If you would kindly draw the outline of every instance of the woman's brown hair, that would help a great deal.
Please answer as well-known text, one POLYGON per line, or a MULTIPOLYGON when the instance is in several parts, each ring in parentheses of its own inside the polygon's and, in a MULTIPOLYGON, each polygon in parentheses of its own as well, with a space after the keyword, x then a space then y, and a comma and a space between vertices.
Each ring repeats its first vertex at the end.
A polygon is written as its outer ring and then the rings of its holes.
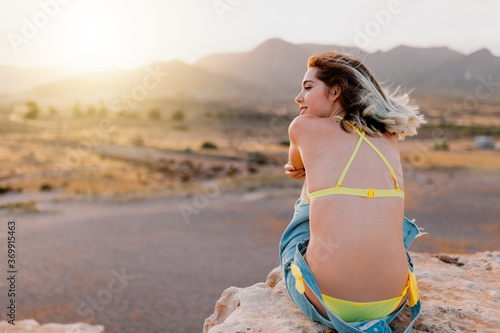
MULTIPOLYGON (((360 130, 364 130, 368 135, 375 136, 388 131, 402 139, 406 136, 416 135, 416 130, 425 120, 418 110, 418 106, 408 104, 408 94, 399 94, 399 86, 392 94, 382 87, 364 64, 358 59, 349 55, 329 51, 315 54, 308 59, 308 68, 314 67, 318 69, 315 76, 330 89, 337 85, 341 89, 339 100, 346 113, 343 119, 353 125, 360 130)), ((348 132, 348 127, 344 121, 341 127, 348 132)))

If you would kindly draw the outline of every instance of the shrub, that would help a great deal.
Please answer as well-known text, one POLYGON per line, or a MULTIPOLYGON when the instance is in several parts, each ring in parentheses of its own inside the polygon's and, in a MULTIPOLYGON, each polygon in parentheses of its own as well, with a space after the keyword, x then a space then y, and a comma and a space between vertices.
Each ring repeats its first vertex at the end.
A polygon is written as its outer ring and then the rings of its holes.
POLYGON ((259 165, 263 165, 268 163, 269 161, 268 157, 264 154, 259 152, 251 152, 253 153, 249 153, 249 155, 248 159, 250 163, 255 163, 259 165))
POLYGON ((4 194, 9 192, 13 192, 14 191, 12 187, 10 186, 5 186, 7 187, 0 186, 0 194, 4 194))
POLYGON ((152 120, 159 120, 161 117, 160 110, 157 108, 152 108, 149 112, 149 118, 152 120))
POLYGON ((54 187, 50 184, 48 183, 44 183, 40 185, 40 190, 43 191, 49 191, 54 187))
POLYGON ((254 165, 252 164, 248 164, 247 166, 247 170, 250 174, 254 174, 258 172, 258 168, 254 165))
POLYGON ((204 149, 218 149, 218 148, 214 143, 207 141, 206 141, 202 144, 201 148, 204 149))
POLYGON ((445 151, 449 150, 449 145, 448 141, 443 139, 439 139, 434 141, 434 150, 441 150, 445 151))
POLYGON ((34 119, 38 118, 39 112, 39 108, 36 102, 30 101, 31 102, 27 102, 26 104, 28 108, 28 112, 25 114, 25 118, 28 119, 34 119))
POLYGON ((35 212, 39 212, 37 205, 35 201, 30 201, 26 202, 16 202, 4 204, 0 205, 0 209, 5 209, 12 212, 13 211, 21 211, 26 213, 35 212))
POLYGON ((174 112, 171 119, 174 121, 183 121, 185 117, 184 115, 184 111, 179 109, 179 110, 174 111, 174 112))

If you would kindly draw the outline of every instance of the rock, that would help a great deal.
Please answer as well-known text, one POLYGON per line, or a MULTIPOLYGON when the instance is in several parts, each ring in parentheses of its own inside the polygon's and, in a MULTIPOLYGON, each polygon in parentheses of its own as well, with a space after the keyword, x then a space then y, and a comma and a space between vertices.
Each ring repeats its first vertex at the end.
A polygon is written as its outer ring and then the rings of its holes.
MULTIPOLYGON (((417 278, 422 306, 422 312, 415 324, 412 332, 497 332, 500 325, 500 252, 488 252, 469 255, 447 256, 448 263, 426 253, 411 253, 415 268, 414 272, 417 278)), ((279 266, 270 271, 266 283, 262 282, 246 288, 231 287, 225 290, 216 304, 214 313, 204 321, 203 333, 223 333, 272 332, 278 333, 309 332, 334 332, 332 329, 310 320, 298 310, 289 297, 284 284, 281 267, 279 266)), ((404 311, 390 324, 394 332, 402 332, 411 317, 407 306, 404 311)))
POLYGON ((50 323, 41 325, 36 321, 32 319, 23 320, 17 321, 15 325, 10 324, 6 321, 0 321, 0 333, 61 333, 104 333, 104 327, 101 325, 92 326, 88 324, 84 323, 62 324, 50 323))

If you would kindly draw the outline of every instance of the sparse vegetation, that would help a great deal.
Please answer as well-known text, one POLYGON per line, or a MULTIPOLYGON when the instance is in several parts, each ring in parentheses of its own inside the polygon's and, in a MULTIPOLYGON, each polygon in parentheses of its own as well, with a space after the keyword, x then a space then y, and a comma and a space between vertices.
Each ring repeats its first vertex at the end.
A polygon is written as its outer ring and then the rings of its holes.
POLYGON ((254 165, 252 164, 248 164, 247 166, 247 170, 250 174, 254 174, 258 172, 258 168, 254 165))
POLYGON ((102 118, 106 117, 106 116, 108 112, 107 108, 103 100, 101 99, 100 98, 98 105, 99 103, 99 112, 98 116, 102 118))
POLYGON ((40 191, 49 191, 53 189, 53 186, 49 183, 44 183, 40 185, 40 191))
POLYGON ((214 143, 207 141, 206 141, 202 144, 201 148, 204 149, 218 149, 218 148, 214 143))
POLYGON ((49 116, 54 117, 59 116, 59 111, 55 108, 51 106, 49 109, 49 116))
POLYGON ((172 126, 172 129, 179 131, 187 131, 189 130, 189 126, 185 125, 176 125, 172 126))
POLYGON ((99 112, 99 117, 103 118, 107 116, 107 110, 106 106, 102 105, 99 112))
POLYGON ((149 118, 152 120, 160 120, 161 118, 161 114, 159 109, 157 108, 152 108, 149 112, 149 118))
POLYGON ((500 126, 482 126, 460 125, 456 125, 447 123, 445 124, 424 124, 419 132, 419 136, 422 137, 426 135, 430 135, 432 136, 435 131, 439 130, 442 136, 449 138, 457 138, 470 137, 478 135, 487 136, 491 136, 500 137, 500 126))
MULTIPOLYGON (((164 104, 144 104, 132 109, 107 110, 103 102, 82 99, 66 104, 43 105, 38 100, 40 125, 44 119, 53 121, 54 128, 33 131, 32 146, 22 146, 15 140, 6 136, 6 156, 12 156, 4 169, 4 181, 0 189, 0 196, 4 201, 21 186, 27 193, 51 191, 71 195, 75 193, 90 197, 111 196, 115 190, 128 195, 137 191, 162 191, 170 186, 188 188, 195 187, 198 182, 213 179, 230 179, 230 184, 239 184, 241 179, 259 179, 254 183, 250 182, 248 186, 258 188, 261 184, 273 186, 271 182, 265 184, 260 181, 270 172, 285 177, 281 170, 287 159, 289 143, 286 128, 277 119, 271 108, 259 110, 255 108, 246 109, 235 105, 229 106, 215 103, 199 104, 186 101, 168 101, 164 104), (36 133, 43 133, 43 139, 67 141, 74 149, 62 150, 56 145, 42 145, 44 141, 36 139, 36 133), (54 180, 45 172, 55 165, 61 168, 60 173, 64 178, 61 182, 54 180), (91 143, 102 146, 83 155, 79 155, 91 143), (157 151, 149 159, 145 159, 146 154, 141 147, 157 151), (101 124, 98 118, 106 114, 110 118, 101 124), (270 138, 265 135, 270 129, 274 135, 270 138), (262 149, 257 149, 255 142, 261 144, 262 149), (81 112, 78 119, 71 117, 81 112), (25 174, 34 179, 26 180, 25 174), (158 162, 162 157, 165 163, 158 162)), ((431 118, 428 127, 422 129, 418 137, 404 141, 402 159, 412 170, 430 168, 462 168, 491 171, 498 170, 498 137, 496 143, 497 149, 493 151, 475 150, 471 125, 466 121, 459 123, 453 122, 439 123, 439 118, 431 118), (423 151, 417 155, 413 151, 423 151)), ((494 120, 490 123, 477 121, 474 129, 475 133, 498 131, 498 123, 494 120)), ((26 101, 17 107, 23 117, 27 112, 26 101)), ((27 121, 25 126, 38 125, 38 122, 27 121)), ((283 122, 291 116, 283 115, 283 122)))
POLYGON ((25 213, 36 212, 40 211, 39 210, 35 201, 30 201, 28 202, 16 202, 0 205, 0 209, 4 209, 12 212, 13 211, 19 211, 25 213))
POLYGON ((36 102, 32 101, 30 101, 26 103, 28 110, 24 117, 27 119, 37 119, 40 113, 39 108, 36 102))
POLYGON ((226 175, 230 177, 232 177, 238 174, 240 171, 236 166, 230 165, 226 172, 226 175))
POLYGON ((434 141, 434 150, 440 150, 445 151, 449 150, 449 144, 447 140, 443 139, 439 139, 434 141))
POLYGON ((250 153, 249 154, 248 159, 250 163, 254 163, 259 165, 263 165, 269 163, 269 159, 268 156, 260 152, 252 152, 250 153))
POLYGON ((177 110, 173 112, 171 120, 172 119, 174 121, 183 121, 185 118, 184 111, 180 109, 177 110))
POLYGON ((83 113, 81 109, 80 102, 78 101, 76 101, 74 106, 73 107, 73 116, 76 118, 81 118, 83 115, 83 113))
POLYGON ((0 187, 0 194, 5 194, 9 192, 13 192, 14 191, 12 187, 10 186, 6 186, 4 187, 0 187))

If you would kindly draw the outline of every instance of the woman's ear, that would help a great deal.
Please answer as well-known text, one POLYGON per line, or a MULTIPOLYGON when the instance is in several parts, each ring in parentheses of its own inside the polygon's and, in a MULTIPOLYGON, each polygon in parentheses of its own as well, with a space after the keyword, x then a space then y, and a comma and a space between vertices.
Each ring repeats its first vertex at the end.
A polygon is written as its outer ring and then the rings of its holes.
POLYGON ((341 92, 341 90, 340 85, 337 84, 331 89, 330 96, 334 103, 339 97, 341 92))

